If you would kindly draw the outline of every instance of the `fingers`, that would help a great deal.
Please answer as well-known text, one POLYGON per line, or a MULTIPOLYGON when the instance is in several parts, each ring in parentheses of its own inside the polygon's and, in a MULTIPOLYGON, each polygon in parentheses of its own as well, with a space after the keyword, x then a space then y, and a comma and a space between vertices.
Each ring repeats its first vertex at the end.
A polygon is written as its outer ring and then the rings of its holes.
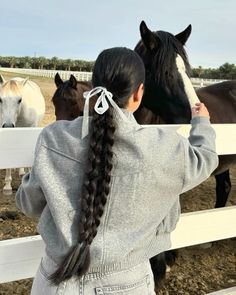
POLYGON ((194 107, 192 109, 192 117, 199 116, 201 116, 209 118, 209 113, 205 105, 204 104, 204 103, 199 102, 197 103, 196 103, 194 107))
POLYGON ((198 102, 194 104, 196 105, 191 109, 196 110, 200 111, 198 110, 202 109, 206 107, 205 106, 204 103, 198 102))
POLYGON ((194 109, 196 113, 197 111, 197 113, 202 109, 204 108, 204 104, 200 103, 196 103, 194 109))
POLYGON ((193 114, 194 113, 198 113, 201 107, 202 107, 202 103, 196 103, 194 107, 192 109, 193 114))

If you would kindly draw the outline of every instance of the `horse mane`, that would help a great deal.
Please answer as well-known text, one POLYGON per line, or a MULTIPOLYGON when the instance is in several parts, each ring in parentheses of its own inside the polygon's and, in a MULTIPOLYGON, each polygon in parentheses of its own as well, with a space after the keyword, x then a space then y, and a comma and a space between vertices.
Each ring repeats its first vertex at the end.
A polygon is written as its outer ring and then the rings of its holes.
POLYGON ((91 87, 91 82, 83 81, 77 81, 77 85, 79 82, 80 85, 88 87, 91 87))
POLYGON ((16 80, 12 79, 11 80, 4 82, 1 87, 2 87, 3 94, 4 93, 12 93, 16 95, 20 95, 20 90, 19 85, 16 80))

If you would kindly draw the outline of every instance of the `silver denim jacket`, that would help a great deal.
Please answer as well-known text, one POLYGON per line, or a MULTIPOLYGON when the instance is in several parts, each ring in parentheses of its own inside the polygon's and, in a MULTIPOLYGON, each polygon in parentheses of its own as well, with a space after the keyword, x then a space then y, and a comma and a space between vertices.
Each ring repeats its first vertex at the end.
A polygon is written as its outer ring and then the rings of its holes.
MULTIPOLYGON (((128 119, 128 123, 115 115, 117 126, 115 134, 114 155, 114 161, 110 186, 110 191, 97 235, 91 245, 91 271, 104 271, 125 269, 134 266, 171 247, 170 233, 175 227, 180 215, 179 195, 184 192, 196 186, 208 178, 218 164, 218 157, 215 150, 215 133, 208 119, 203 117, 194 117, 191 122, 192 126, 189 138, 185 139, 174 131, 162 129, 156 125, 145 127, 138 124, 130 111, 123 111, 128 119)), ((70 248, 78 242, 78 223, 80 211, 80 191, 84 174, 89 136, 81 140, 81 132, 82 118, 80 117, 72 121, 58 121, 44 128, 38 140, 36 147, 34 163, 31 172, 23 177, 21 185, 16 193, 16 202, 19 209, 26 215, 39 217, 37 229, 45 242, 47 255, 57 263, 61 261, 70 248)))

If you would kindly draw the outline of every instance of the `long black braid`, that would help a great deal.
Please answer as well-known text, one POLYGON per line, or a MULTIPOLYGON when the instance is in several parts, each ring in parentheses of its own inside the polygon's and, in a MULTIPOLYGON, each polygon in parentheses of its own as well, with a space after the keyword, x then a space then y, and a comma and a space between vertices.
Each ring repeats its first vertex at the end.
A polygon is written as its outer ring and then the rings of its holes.
POLYGON ((73 248, 68 258, 68 255, 63 263, 65 272, 59 269, 50 277, 55 284, 58 284, 62 281, 69 278, 74 275, 80 276, 87 272, 90 261, 90 254, 89 247, 97 233, 97 228, 100 223, 100 219, 103 214, 104 208, 110 189, 110 172, 112 168, 112 148, 114 141, 114 137, 115 127, 113 121, 113 117, 111 107, 102 115, 98 115, 95 111, 93 117, 90 144, 88 153, 87 170, 85 176, 85 180, 82 187, 81 210, 79 224, 79 243, 73 248))
MULTIPOLYGON (((91 134, 88 152, 88 157, 84 180, 81 193, 80 202, 80 215, 78 228, 79 234, 78 244, 73 247, 57 270, 52 274, 50 278, 54 284, 58 284, 63 281, 70 278, 74 275, 79 277, 86 273, 90 264, 90 246, 97 233, 97 229, 101 220, 110 190, 111 175, 111 171, 113 167, 113 153, 112 149, 114 142, 114 136, 116 128, 114 118, 113 120, 114 111, 111 106, 104 114, 100 115, 94 111, 90 130, 91 134)), ((114 48, 103 51, 99 56, 95 64, 92 81, 94 87, 99 86, 105 87, 113 94, 113 98, 119 107, 124 108, 128 102, 130 96, 144 80, 145 73, 143 64, 139 56, 132 50, 125 48, 114 48)))

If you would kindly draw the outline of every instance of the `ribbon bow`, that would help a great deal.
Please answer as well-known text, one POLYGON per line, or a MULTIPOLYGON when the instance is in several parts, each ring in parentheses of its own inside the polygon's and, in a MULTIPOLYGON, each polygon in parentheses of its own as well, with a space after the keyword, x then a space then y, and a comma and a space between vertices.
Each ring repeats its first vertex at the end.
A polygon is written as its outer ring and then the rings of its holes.
POLYGON ((89 101, 91 97, 100 93, 99 97, 97 99, 94 109, 97 113, 101 115, 105 113, 108 109, 109 107, 108 100, 112 106, 117 110, 121 117, 125 120, 127 120, 126 116, 124 114, 112 98, 113 96, 114 95, 105 88, 100 86, 98 86, 89 91, 84 92, 83 95, 86 101, 85 102, 83 114, 82 131, 82 135, 81 137, 82 139, 88 135, 89 129, 89 101))

